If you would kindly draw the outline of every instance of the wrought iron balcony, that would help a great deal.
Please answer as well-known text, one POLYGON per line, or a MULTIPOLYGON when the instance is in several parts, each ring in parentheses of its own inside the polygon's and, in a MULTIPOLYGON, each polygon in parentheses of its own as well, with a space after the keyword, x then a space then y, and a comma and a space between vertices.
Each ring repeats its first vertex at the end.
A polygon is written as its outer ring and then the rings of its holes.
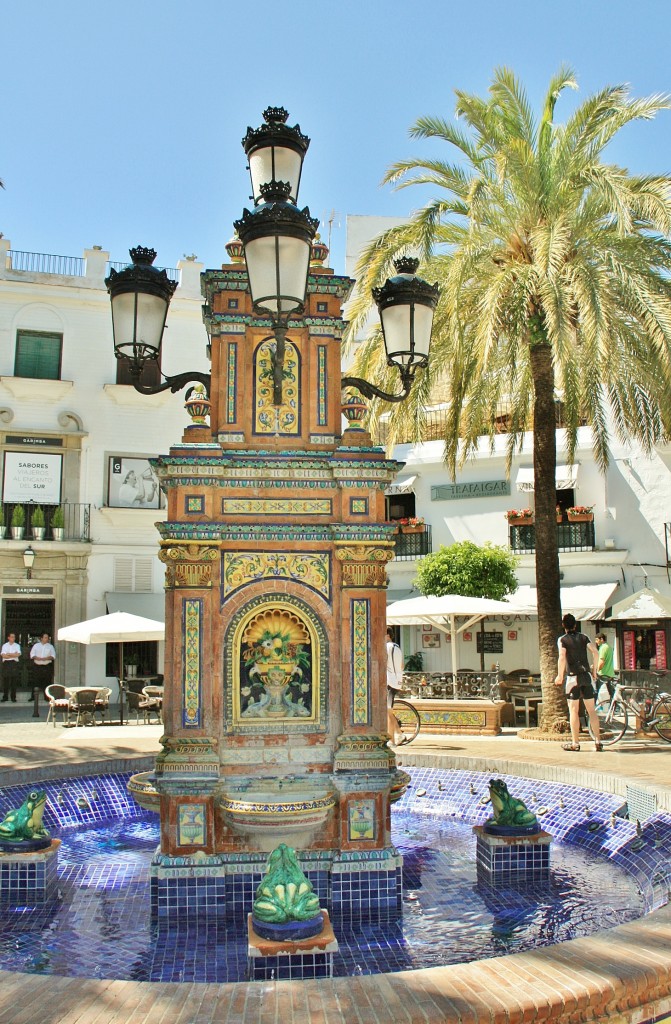
MULTIPOLYGON (((563 522, 557 524, 557 536, 559 552, 576 551, 587 551, 595 549, 595 533, 593 521, 582 521, 580 522, 563 522)), ((519 525, 509 524, 509 546, 515 553, 535 553, 535 525, 519 525)))
POLYGON ((2 518, 0 518, 0 525, 5 527, 4 535, 8 539, 12 539, 12 522, 15 506, 24 507, 24 528, 21 540, 40 539, 89 542, 90 538, 90 504, 78 503, 65 503, 59 506, 27 502, 25 503, 9 503, 2 506, 2 518), (60 507, 63 512, 63 526, 59 527, 53 523, 55 511, 60 507), (38 509, 42 512, 43 522, 34 521, 38 509), (36 535, 35 529, 44 531, 41 537, 36 535))
POLYGON ((432 552, 432 533, 430 525, 425 525, 422 532, 400 532, 395 538, 395 559, 400 560, 405 560, 416 559, 432 552))

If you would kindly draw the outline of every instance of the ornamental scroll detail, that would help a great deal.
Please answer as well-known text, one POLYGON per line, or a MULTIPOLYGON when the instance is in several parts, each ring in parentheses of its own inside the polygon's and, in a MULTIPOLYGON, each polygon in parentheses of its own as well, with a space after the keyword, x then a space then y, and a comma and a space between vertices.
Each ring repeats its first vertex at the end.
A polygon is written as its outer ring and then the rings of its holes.
POLYGON ((393 546, 384 547, 361 544, 336 546, 335 556, 342 564, 343 586, 348 587, 387 587, 386 565, 394 556, 393 546))
POLYGON ((328 553, 290 552, 223 552, 223 596, 227 597, 244 585, 264 579, 287 579, 308 586, 327 599, 330 597, 330 559, 328 553))
POLYGON ((218 556, 218 547, 194 543, 187 544, 163 546, 159 552, 159 558, 166 566, 165 589, 187 588, 192 589, 212 588, 213 565, 218 556))

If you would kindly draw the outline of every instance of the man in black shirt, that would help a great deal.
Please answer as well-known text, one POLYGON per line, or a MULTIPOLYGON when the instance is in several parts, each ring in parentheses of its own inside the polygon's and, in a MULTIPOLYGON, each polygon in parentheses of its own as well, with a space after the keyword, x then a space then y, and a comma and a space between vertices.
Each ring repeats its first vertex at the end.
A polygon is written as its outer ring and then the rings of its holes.
POLYGON ((595 750, 602 751, 600 739, 599 722, 595 707, 595 689, 593 684, 597 677, 598 651, 596 645, 585 635, 576 631, 576 618, 568 612, 562 620, 565 632, 558 642, 559 651, 558 668, 555 684, 561 686, 566 676, 566 693, 569 709, 572 742, 563 745, 563 750, 580 751, 579 739, 580 729, 579 706, 582 698, 595 739, 595 750), (592 658, 592 668, 590 668, 587 655, 589 651, 592 658))

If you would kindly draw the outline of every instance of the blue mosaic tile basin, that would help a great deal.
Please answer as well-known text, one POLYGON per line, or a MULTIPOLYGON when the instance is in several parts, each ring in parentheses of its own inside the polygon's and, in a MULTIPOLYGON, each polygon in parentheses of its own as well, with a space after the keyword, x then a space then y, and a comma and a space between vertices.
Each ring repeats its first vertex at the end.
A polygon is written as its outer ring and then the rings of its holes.
MULTIPOLYGON (((632 919, 667 901, 671 881, 671 816, 654 814, 637 834, 635 823, 625 820, 621 798, 580 788, 505 777, 511 791, 536 810, 545 829, 554 835, 549 881, 495 887, 477 879, 473 825, 483 823, 492 813, 486 802, 488 775, 412 768, 412 785, 393 810, 394 841, 404 856, 402 917, 368 919, 363 915, 330 915, 340 947, 334 958, 334 974, 345 975, 430 967, 511 953, 592 933, 632 919)), ((127 774, 40 784, 49 794, 43 822, 60 840, 58 899, 44 905, 0 909, 0 969, 60 975, 157 981, 234 981, 246 978, 246 919, 231 923, 199 921, 179 930, 158 927, 150 921, 148 867, 158 841, 158 817, 140 809, 126 791, 127 774)), ((29 785, 0 792, 0 815, 22 802, 29 785)), ((361 875, 362 904, 368 879, 361 875)))

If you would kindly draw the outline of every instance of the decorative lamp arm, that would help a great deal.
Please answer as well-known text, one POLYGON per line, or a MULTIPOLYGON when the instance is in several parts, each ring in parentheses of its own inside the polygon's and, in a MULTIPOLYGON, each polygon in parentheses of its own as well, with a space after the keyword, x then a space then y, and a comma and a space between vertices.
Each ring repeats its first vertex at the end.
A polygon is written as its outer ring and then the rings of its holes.
POLYGON ((140 384, 137 380, 132 383, 135 390, 142 394, 149 395, 157 394, 169 390, 175 394, 183 389, 191 382, 196 382, 201 384, 205 387, 208 397, 211 389, 211 375, 206 373, 195 371, 187 371, 180 374, 170 376, 166 376, 164 381, 157 385, 146 385, 140 384))

